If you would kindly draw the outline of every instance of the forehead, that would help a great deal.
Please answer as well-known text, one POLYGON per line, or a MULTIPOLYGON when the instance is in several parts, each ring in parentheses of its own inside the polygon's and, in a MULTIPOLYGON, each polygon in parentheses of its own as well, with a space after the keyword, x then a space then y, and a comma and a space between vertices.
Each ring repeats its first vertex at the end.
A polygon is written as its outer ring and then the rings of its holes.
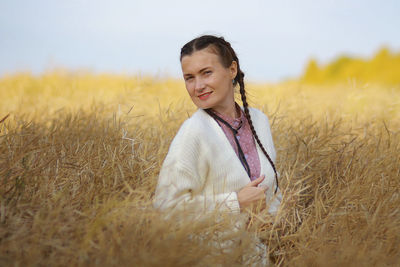
POLYGON ((221 63, 220 62, 219 57, 212 49, 207 48, 193 52, 191 55, 187 55, 182 58, 181 62, 181 66, 184 73, 188 73, 197 72, 207 67, 222 67, 221 63))

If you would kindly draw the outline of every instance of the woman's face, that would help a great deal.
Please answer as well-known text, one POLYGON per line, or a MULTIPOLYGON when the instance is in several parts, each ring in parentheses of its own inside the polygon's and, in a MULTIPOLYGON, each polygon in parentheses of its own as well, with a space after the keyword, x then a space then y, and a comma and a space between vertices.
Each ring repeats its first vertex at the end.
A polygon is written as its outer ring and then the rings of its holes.
POLYGON ((181 65, 186 88, 192 100, 197 107, 204 109, 211 108, 216 111, 222 113, 234 106, 234 93, 232 81, 236 75, 237 71, 237 65, 235 61, 233 61, 231 67, 226 68, 222 65, 217 54, 215 54, 210 48, 207 48, 193 52, 191 55, 184 56, 181 61, 181 65))

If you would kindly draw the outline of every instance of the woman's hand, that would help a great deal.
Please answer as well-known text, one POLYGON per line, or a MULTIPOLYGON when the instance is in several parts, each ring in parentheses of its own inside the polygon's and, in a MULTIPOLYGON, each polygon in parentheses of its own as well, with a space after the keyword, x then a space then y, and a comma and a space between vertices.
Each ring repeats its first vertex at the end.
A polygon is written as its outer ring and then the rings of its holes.
POLYGON ((258 183, 259 184, 265 179, 265 175, 261 175, 260 177, 254 180, 249 183, 238 192, 238 199, 241 210, 253 204, 255 204, 260 201, 265 202, 265 197, 266 199, 265 193, 268 188, 267 186, 262 186, 258 187, 258 183))

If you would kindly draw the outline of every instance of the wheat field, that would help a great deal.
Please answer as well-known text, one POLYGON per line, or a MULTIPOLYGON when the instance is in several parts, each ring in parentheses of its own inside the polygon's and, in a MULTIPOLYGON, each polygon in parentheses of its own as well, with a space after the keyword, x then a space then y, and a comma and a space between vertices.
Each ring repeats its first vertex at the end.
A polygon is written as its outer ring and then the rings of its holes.
POLYGON ((196 110, 187 94, 182 81, 172 79, 56 70, 37 76, 26 73, 4 76, 0 81, 0 266, 219 266, 241 266, 241 255, 253 255, 252 238, 256 234, 267 244, 272 262, 277 266, 400 266, 400 87, 375 84, 358 84, 355 80, 333 85, 310 85, 293 82, 277 84, 247 84, 249 104, 264 111, 268 115, 278 155, 277 164, 284 197, 278 217, 272 218, 263 211, 251 214, 251 222, 246 229, 232 234, 231 238, 240 238, 241 242, 228 252, 210 245, 216 230, 229 226, 229 219, 217 224, 212 220, 178 224, 172 220, 164 220, 152 207, 151 203, 160 168, 170 143, 182 122, 196 110))

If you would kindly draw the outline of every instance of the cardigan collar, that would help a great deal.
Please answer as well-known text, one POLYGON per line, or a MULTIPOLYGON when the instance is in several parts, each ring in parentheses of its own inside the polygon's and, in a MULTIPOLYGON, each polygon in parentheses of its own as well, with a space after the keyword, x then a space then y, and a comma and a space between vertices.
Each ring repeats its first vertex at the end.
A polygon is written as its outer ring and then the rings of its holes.
POLYGON ((233 118, 229 116, 227 116, 216 111, 212 111, 224 120, 233 128, 237 130, 237 129, 241 127, 246 120, 246 118, 244 112, 239 105, 235 102, 235 106, 236 108, 240 113, 240 114, 239 118, 233 118))
MULTIPOLYGON (((199 109, 199 111, 204 117, 207 122, 212 126, 221 142, 225 147, 224 152, 229 153, 234 156, 235 160, 237 161, 237 165, 241 167, 242 174, 239 176, 245 177, 249 177, 245 169, 236 154, 233 148, 225 134, 223 130, 213 118, 203 109, 199 109)), ((262 151, 257 142, 255 142, 257 151, 260 161, 260 174, 265 174, 265 165, 270 163, 266 163, 266 158, 262 151)), ((252 119, 253 125, 257 133, 261 132, 259 129, 258 120, 252 119)), ((251 108, 248 109, 251 117, 255 116, 251 108)), ((263 136, 258 136, 264 145, 263 136)), ((243 106, 239 106, 243 114, 244 110, 243 106)), ((250 176, 249 179, 250 182, 250 176)))

